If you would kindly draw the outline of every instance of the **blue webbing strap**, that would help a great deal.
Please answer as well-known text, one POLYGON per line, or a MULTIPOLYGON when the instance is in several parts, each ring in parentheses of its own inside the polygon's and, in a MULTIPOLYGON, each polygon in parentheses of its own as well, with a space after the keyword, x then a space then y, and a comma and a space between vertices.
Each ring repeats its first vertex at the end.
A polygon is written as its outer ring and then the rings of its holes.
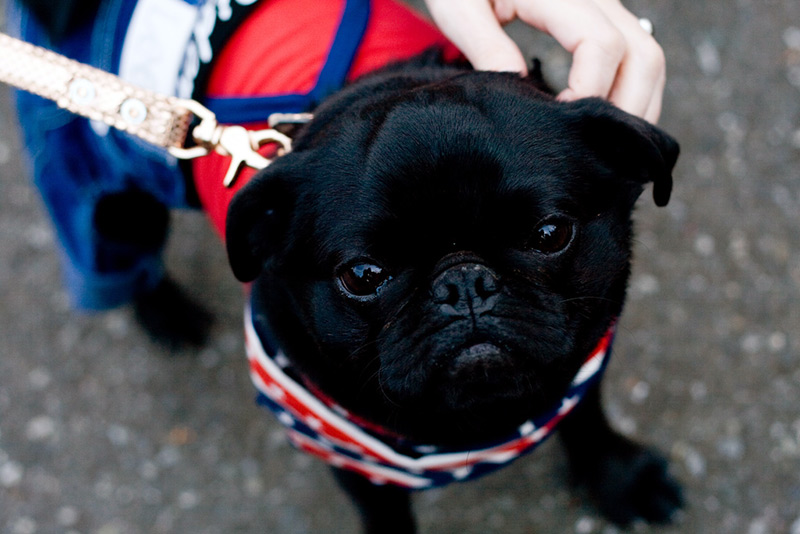
POLYGON ((370 9, 370 0, 347 0, 340 24, 325 63, 320 74, 316 85, 309 94, 315 104, 320 103, 323 99, 344 86, 346 78, 366 30, 370 9))

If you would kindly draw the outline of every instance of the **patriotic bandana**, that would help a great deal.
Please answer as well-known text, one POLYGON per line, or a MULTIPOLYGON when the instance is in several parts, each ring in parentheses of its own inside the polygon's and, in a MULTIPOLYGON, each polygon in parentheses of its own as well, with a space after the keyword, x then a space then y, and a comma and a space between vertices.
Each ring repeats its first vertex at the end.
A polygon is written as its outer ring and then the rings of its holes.
POLYGON ((552 433, 558 423, 580 402, 589 386, 600 378, 610 356, 614 329, 612 325, 582 365, 560 403, 547 412, 520 425, 514 433, 496 442, 473 449, 458 450, 444 449, 436 446, 414 445, 371 432, 369 425, 334 403, 316 396, 288 375, 289 360, 279 349, 267 352, 255 328, 252 311, 248 305, 245 312, 246 347, 252 380, 259 392, 258 402, 271 410, 285 427, 292 444, 301 450, 321 458, 332 466, 357 472, 375 484, 390 484, 415 490, 444 486, 452 482, 471 480, 500 468, 534 449, 552 433))

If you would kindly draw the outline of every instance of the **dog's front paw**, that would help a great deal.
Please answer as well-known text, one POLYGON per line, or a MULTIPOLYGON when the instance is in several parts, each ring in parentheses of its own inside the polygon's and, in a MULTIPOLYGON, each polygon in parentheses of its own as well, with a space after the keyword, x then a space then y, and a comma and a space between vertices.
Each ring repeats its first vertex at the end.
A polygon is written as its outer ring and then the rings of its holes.
POLYGON ((668 463, 660 454, 626 440, 612 449, 590 472, 584 474, 584 481, 603 515, 618 525, 627 526, 637 520, 643 520, 653 523, 670 523, 684 504, 683 493, 680 485, 668 472, 668 463))

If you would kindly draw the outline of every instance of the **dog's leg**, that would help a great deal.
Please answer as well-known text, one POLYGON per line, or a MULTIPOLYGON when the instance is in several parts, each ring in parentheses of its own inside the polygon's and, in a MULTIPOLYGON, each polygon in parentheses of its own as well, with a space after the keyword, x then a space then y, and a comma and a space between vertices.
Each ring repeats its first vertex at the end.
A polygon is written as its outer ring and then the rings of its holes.
POLYGON ((585 484, 603 514, 618 525, 625 526, 639 518, 654 523, 668 523, 683 504, 682 492, 679 485, 667 472, 667 461, 659 454, 631 441, 614 431, 610 426, 601 408, 599 386, 594 386, 579 405, 560 425, 560 434, 568 456, 575 483, 585 484))
POLYGON ((415 534, 416 528, 411 509, 411 505, 409 492, 403 489, 392 485, 376 486, 360 475, 347 470, 332 468, 333 472, 338 483, 347 493, 360 511, 363 523, 365 534, 415 534))

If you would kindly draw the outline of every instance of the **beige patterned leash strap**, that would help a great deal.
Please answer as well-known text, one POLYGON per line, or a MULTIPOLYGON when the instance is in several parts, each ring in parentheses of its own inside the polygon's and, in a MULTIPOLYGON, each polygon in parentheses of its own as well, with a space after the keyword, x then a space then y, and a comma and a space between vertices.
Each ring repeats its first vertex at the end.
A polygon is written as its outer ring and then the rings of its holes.
POLYGON ((276 157, 291 151, 291 139, 274 128, 276 122, 306 122, 311 118, 307 113, 270 118, 270 130, 250 131, 240 126, 223 126, 218 124, 214 114, 196 101, 167 96, 134 86, 109 73, 0 33, 0 81, 56 102, 58 106, 84 117, 100 121, 168 150, 170 154, 180 159, 192 159, 204 156, 214 151, 233 159, 223 182, 229 188, 234 182, 240 169, 245 165, 257 169, 265 168, 273 161, 258 154, 258 147, 268 143, 276 143, 280 146, 276 157), (186 147, 188 132, 196 118, 200 122, 192 128, 191 140, 194 146, 186 147))

